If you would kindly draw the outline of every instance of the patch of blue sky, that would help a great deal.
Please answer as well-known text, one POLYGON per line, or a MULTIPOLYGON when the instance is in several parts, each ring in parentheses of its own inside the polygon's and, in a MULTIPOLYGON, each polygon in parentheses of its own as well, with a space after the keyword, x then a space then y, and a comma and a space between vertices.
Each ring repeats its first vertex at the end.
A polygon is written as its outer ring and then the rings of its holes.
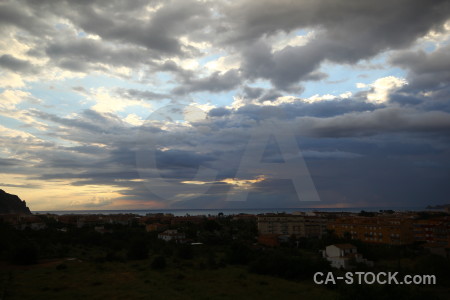
POLYGON ((212 61, 214 61, 220 58, 221 57, 228 55, 224 53, 218 53, 216 54, 208 55, 199 59, 198 61, 200 66, 203 66, 208 63, 212 61))
POLYGON ((267 80, 263 79, 258 79, 248 84, 249 87, 255 88, 259 88, 268 89, 272 88, 272 87, 271 83, 267 80))
POLYGON ((144 85, 134 80, 126 80, 122 78, 115 77, 98 74, 91 75, 81 78, 71 79, 67 79, 64 81, 72 85, 70 87, 76 86, 80 86, 86 89, 86 90, 100 88, 98 87, 113 88, 119 87, 124 88, 128 88, 141 89, 144 85))
POLYGON ((437 47, 436 43, 432 42, 426 42, 422 44, 420 48, 427 53, 430 53, 436 50, 437 48, 437 47))
POLYGON ((34 127, 29 124, 27 124, 18 119, 14 116, 9 117, 1 115, 0 116, 0 124, 5 127, 14 130, 18 130, 16 131, 27 133, 44 140, 52 142, 56 140, 56 138, 52 137, 47 134, 47 132, 41 130, 41 129, 34 127))
POLYGON ((4 115, 0 115, 0 125, 11 129, 23 131, 24 127, 23 129, 24 124, 20 121, 18 120, 14 117, 9 117, 4 115))
POLYGON ((427 53, 431 53, 437 50, 442 47, 448 46, 450 42, 450 39, 446 39, 448 40, 443 40, 438 43, 437 43, 433 41, 426 41, 419 46, 420 49, 427 53))
POLYGON ((151 106, 135 104, 137 105, 131 105, 126 107, 122 110, 116 113, 121 117, 125 119, 128 115, 132 114, 136 115, 142 119, 144 120, 148 118, 154 111, 160 108, 170 104, 170 100, 158 100, 156 101, 145 101, 146 104, 151 104, 149 105, 151 106))
POLYGON ((83 108, 82 101, 83 103, 84 96, 72 90, 73 86, 56 82, 53 84, 45 85, 39 82, 29 83, 26 90, 31 93, 35 97, 43 101, 39 104, 37 104, 28 102, 22 105, 25 108, 33 107, 42 111, 48 110, 51 113, 56 113, 61 116, 71 114, 78 105, 81 110, 83 108))
POLYGON ((68 24, 62 23, 56 23, 54 26, 56 29, 61 30, 67 29, 69 27, 68 24))
POLYGON ((305 28, 304 29, 300 29, 295 31, 294 34, 297 36, 305 36, 309 33, 313 31, 313 30, 305 28))
POLYGON ((192 93, 189 97, 192 103, 193 102, 201 104, 209 104, 213 105, 217 107, 221 107, 229 105, 234 101, 234 97, 236 96, 236 92, 237 91, 233 90, 232 91, 217 93, 202 92, 196 93, 192 93))
MULTIPOLYGON (((155 84, 158 86, 161 91, 159 92, 167 91, 176 87, 176 82, 171 74, 166 72, 159 72, 155 74, 153 74, 155 83, 153 85, 149 83, 138 83, 140 84, 142 88, 147 88, 151 87, 152 91, 155 92, 155 84)), ((138 78, 134 78, 137 82, 138 82, 138 78)))

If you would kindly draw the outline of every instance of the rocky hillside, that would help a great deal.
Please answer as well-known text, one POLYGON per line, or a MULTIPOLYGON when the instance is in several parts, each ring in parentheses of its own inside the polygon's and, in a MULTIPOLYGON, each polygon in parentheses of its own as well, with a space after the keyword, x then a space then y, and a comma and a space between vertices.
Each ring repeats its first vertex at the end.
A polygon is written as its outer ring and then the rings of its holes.
POLYGON ((30 209, 26 206, 26 202, 21 200, 18 196, 7 193, 3 190, 0 189, 0 214, 31 214, 30 209))

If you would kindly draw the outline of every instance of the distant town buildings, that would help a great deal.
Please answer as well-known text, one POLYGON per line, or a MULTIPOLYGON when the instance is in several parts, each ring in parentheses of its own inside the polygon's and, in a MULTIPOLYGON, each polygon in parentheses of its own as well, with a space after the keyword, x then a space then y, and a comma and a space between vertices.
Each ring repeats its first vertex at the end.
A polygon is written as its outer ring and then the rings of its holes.
MULTIPOLYGON (((357 240, 370 244, 397 245, 407 245, 415 243, 422 246, 431 252, 450 258, 450 216, 443 211, 435 212, 397 212, 389 211, 352 213, 348 212, 300 212, 291 214, 281 213, 274 213, 254 215, 250 214, 242 214, 227 216, 231 222, 246 222, 252 226, 256 224, 258 231, 257 239, 259 244, 271 247, 276 247, 284 243, 288 243, 299 246, 301 239, 312 238, 321 238, 325 235, 329 234, 348 241, 357 240)), ((0 222, 6 223, 19 230, 43 230, 49 228, 54 228, 62 232, 67 232, 75 228, 91 228, 98 233, 108 233, 114 231, 115 225, 132 226, 141 226, 146 232, 158 234, 158 238, 167 241, 181 242, 186 239, 184 233, 187 227, 191 230, 202 230, 205 221, 225 219, 224 215, 212 216, 174 216, 173 214, 156 213, 143 216, 132 214, 70 214, 66 215, 46 214, 0 214, 0 222)), ((218 234, 216 238, 222 238, 218 234)))
POLYGON ((339 237, 360 240, 364 242, 378 244, 401 245, 411 244, 414 240, 413 229, 413 219, 408 216, 383 216, 371 217, 354 216, 348 217, 339 218, 328 224, 328 229, 334 232, 339 237))
POLYGON ((177 231, 179 230, 165 230, 165 231, 159 234, 158 233, 158 238, 163 240, 167 242, 172 241, 179 243, 183 243, 186 238, 185 234, 180 232, 177 231))
POLYGON ((427 219, 416 220, 413 225, 414 240, 418 242, 424 242, 429 247, 435 249, 441 247, 446 248, 450 248, 450 216, 444 216, 442 217, 427 219))
POLYGON ((326 233, 327 225, 327 221, 325 218, 318 216, 314 216, 283 214, 267 214, 258 216, 257 221, 258 230, 260 235, 285 235, 299 237, 319 237, 326 233))

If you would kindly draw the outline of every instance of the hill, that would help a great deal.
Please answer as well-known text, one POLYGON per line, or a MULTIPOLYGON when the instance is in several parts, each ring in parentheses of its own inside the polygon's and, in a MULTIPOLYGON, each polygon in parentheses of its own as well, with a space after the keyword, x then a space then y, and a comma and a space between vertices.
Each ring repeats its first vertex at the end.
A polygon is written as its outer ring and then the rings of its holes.
POLYGON ((21 200, 17 195, 13 195, 5 192, 5 191, 0 189, 0 214, 31 214, 30 209, 26 206, 26 202, 21 200))

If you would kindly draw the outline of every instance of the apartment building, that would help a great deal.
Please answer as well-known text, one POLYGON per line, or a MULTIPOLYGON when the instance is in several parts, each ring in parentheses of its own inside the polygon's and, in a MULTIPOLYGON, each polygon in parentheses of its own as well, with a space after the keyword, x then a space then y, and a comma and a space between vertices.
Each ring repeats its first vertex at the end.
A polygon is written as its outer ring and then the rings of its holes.
POLYGON ((414 240, 420 242, 424 242, 430 245, 445 247, 450 248, 450 217, 439 217, 437 218, 416 220, 413 225, 414 240))
POLYGON ((358 216, 338 218, 329 224, 328 225, 328 229, 334 231, 335 234, 340 237, 346 237, 363 241, 369 243, 396 245, 402 245, 414 243, 413 226, 413 219, 409 217, 403 217, 399 215, 395 216, 388 216, 366 217, 358 216))
POLYGON ((263 215, 258 215, 257 221, 258 231, 260 235, 293 235, 297 237, 319 237, 326 233, 327 226, 327 219, 316 216, 295 215, 287 214, 267 214, 263 215))

